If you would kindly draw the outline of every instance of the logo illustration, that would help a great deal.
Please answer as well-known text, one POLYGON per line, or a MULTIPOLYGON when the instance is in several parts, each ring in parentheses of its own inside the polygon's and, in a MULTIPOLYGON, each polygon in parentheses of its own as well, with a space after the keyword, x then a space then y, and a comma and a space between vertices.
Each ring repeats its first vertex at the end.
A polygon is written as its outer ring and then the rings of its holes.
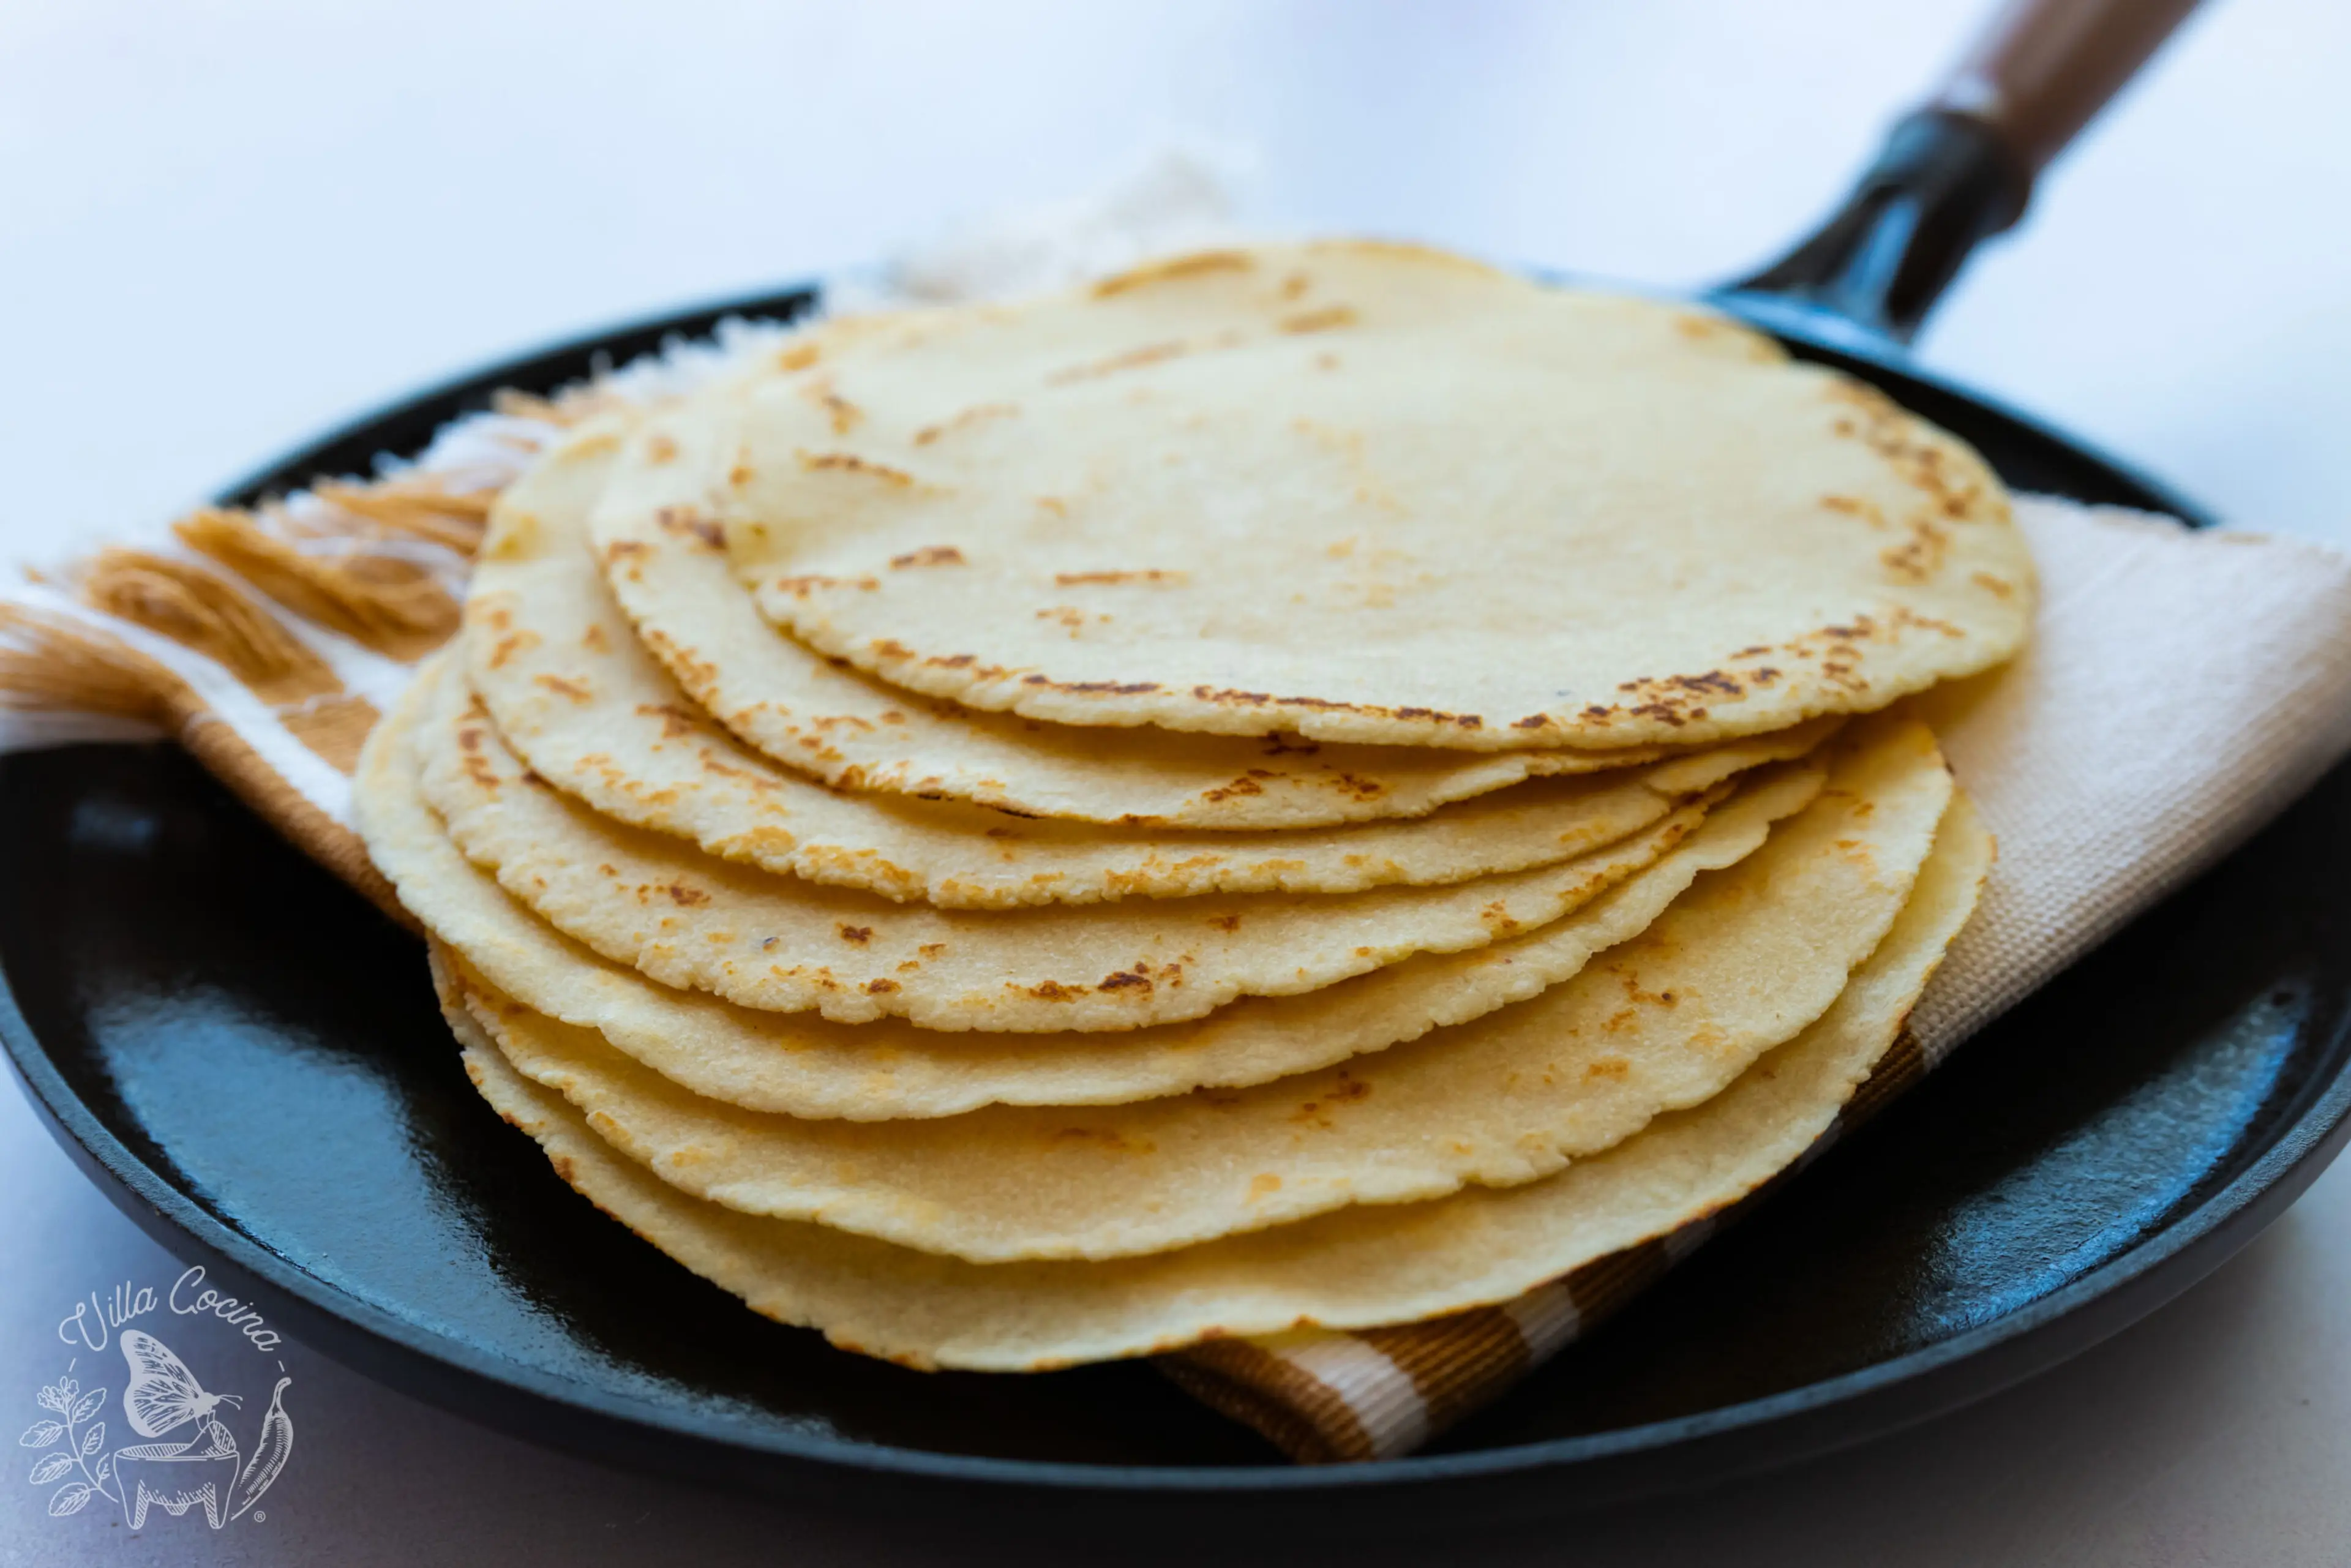
POLYGON ((207 1392, 183 1360, 161 1340, 141 1329, 123 1327, 115 1337, 128 1373, 120 1403, 120 1417, 138 1437, 156 1440, 108 1449, 108 1385, 86 1388, 72 1375, 81 1358, 69 1362, 66 1375, 37 1393, 36 1403, 51 1416, 37 1420, 18 1439, 24 1448, 47 1451, 34 1460, 28 1478, 33 1485, 54 1487, 47 1510, 53 1518, 78 1514, 101 1498, 117 1505, 132 1529, 143 1528, 152 1507, 177 1519, 199 1509, 214 1531, 252 1511, 284 1469, 291 1453, 294 1426, 283 1405, 291 1376, 278 1376, 246 1453, 219 1412, 242 1409, 242 1396, 207 1392))

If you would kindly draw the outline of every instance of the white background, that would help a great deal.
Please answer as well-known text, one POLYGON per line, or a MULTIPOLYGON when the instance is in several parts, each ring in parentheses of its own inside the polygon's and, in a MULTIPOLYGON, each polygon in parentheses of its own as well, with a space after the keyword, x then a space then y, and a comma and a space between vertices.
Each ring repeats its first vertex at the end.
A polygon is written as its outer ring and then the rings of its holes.
MULTIPOLYGON (((476 0, 4 0, 0 38, 0 552, 41 554, 162 517, 298 440, 423 382, 551 337, 884 254, 958 217, 1082 193, 1176 133, 1254 155, 1249 214, 1287 225, 1408 235, 1602 277, 1692 286, 1752 267, 1821 214, 1984 9, 1980 0, 1756 0, 842 4, 476 0)), ((2047 179, 2027 227, 1970 270, 1927 334, 1922 356, 2148 465, 2241 524, 2351 540, 2350 9, 2330 0, 2220 0, 2047 179)), ((1577 1562, 2336 1563, 2351 1553, 2351 1331, 2337 1310, 2351 1266, 2351 1176, 2332 1177, 2245 1258, 2157 1319, 2033 1386, 1875 1448, 1693 1502, 1575 1522, 1496 1556, 1577 1562)), ((141 1542, 91 1517, 52 1522, 13 1469, 0 1470, 0 1563, 636 1561, 697 1542, 712 1561, 864 1562, 896 1555, 880 1533, 611 1475, 482 1434, 297 1353, 300 1447, 262 1525, 153 1521, 141 1542)), ((178 1271, 83 1185, 16 1098, 0 1093, 0 1399, 50 1378, 55 1317, 89 1288, 178 1271)))

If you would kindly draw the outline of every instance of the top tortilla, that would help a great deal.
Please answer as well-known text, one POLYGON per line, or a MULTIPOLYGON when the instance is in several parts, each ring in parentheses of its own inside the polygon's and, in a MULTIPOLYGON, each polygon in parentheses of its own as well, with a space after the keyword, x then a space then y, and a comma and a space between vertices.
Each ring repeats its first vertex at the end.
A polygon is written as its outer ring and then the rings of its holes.
POLYGON ((1281 727, 1321 741, 1491 750, 1698 743, 1884 706, 1908 692, 2000 663, 2022 644, 2034 596, 2031 564, 1999 482, 1970 449, 1836 371, 1791 362, 1763 338, 1690 308, 1549 288, 1426 251, 1329 243, 1207 254, 1027 305, 933 312, 859 334, 815 378, 769 378, 742 393, 740 436, 706 459, 732 565, 771 620, 817 649, 911 690, 1059 723, 1249 735, 1281 727))

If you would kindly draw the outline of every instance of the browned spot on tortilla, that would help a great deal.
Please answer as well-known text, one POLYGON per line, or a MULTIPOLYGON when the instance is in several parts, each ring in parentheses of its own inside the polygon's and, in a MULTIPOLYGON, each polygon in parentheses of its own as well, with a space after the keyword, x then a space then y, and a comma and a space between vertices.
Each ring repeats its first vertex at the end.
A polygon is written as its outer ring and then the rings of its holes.
POLYGON ((1881 507, 1868 499, 1841 495, 1831 495, 1821 497, 1820 505, 1825 509, 1861 518, 1875 527, 1883 528, 1888 526, 1881 507))
POLYGON ((487 793, 496 794, 504 782, 497 769, 487 758, 479 755, 477 750, 481 737, 477 730, 469 736, 460 735, 461 747, 465 753, 461 760, 461 765, 468 779, 475 786, 487 793))
POLYGON ((966 559, 958 549, 953 546, 930 546, 892 558, 890 564, 893 569, 901 569, 953 564, 965 564, 966 559))
POLYGON ((1018 405, 1005 402, 982 403, 962 411, 944 422, 919 429, 913 437, 914 445, 921 446, 931 444, 945 435, 991 419, 1016 416, 1019 412, 1018 405))
POLYGON ((691 907, 710 902, 710 894, 681 882, 674 882, 664 889, 674 904, 683 907, 691 907))
POLYGON ((776 591, 803 597, 812 591, 848 588, 868 591, 879 590, 878 580, 869 577, 848 579, 812 574, 796 577, 779 577, 771 581, 776 591))
POLYGON ((1638 692, 1646 689, 1662 689, 1695 693, 1708 693, 1735 696, 1742 694, 1743 686, 1736 677, 1719 669, 1693 676, 1673 676, 1661 681, 1639 681, 1624 683, 1619 689, 1627 692, 1638 692))
POLYGON ((1263 786, 1259 780, 1275 778, 1275 774, 1268 770, 1252 769, 1225 785, 1204 791, 1200 799, 1211 803, 1217 803, 1229 799, 1259 796, 1264 793, 1263 786))
POLYGON ((827 411, 831 428, 834 434, 848 434, 863 418, 862 411, 839 394, 830 375, 811 380, 801 388, 801 394, 816 402, 827 411))
POLYGON ((1193 350, 1190 344, 1179 340, 1145 345, 1082 364, 1064 368, 1049 375, 1046 380, 1048 385, 1063 385, 1081 381, 1098 378, 1172 360, 1193 350))
POLYGON ((1332 1125, 1328 1111, 1330 1107, 1361 1100, 1372 1094, 1372 1084, 1354 1079, 1343 1069, 1336 1076, 1336 1082, 1318 1098, 1304 1102, 1290 1118, 1292 1123, 1310 1124, 1327 1129, 1332 1125))
POLYGON ((1188 580, 1188 574, 1183 570, 1164 569, 1141 569, 1126 570, 1098 570, 1055 573, 1055 583, 1060 586, 1138 582, 1151 584, 1183 583, 1188 580))
POLYGON ((646 461, 656 465, 664 465, 674 460, 679 453, 678 443, 667 434, 657 433, 647 439, 644 448, 646 461))
POLYGON ((1615 974, 1629 1000, 1638 1004, 1665 1007, 1669 1009, 1676 1005, 1677 998, 1672 991, 1650 992, 1641 987, 1636 974, 1630 970, 1612 966, 1610 971, 1615 974))
POLYGON ((716 521, 703 517, 691 506, 660 507, 655 514, 655 523, 663 531, 692 541, 713 550, 724 549, 724 537, 716 521))
POLYGON ((1891 571, 1907 580, 1919 583, 1928 580, 1941 567, 1950 538, 1949 530, 1928 516, 1914 516, 1908 523, 1909 536, 1903 543, 1880 551, 1880 561, 1891 571))
POLYGON ((663 740, 673 740, 692 733, 698 727, 695 716, 684 709, 672 705, 659 704, 640 704, 635 710, 640 716, 659 717, 663 727, 663 740))
POLYGON ((1149 1140, 1126 1137, 1112 1130, 1080 1127, 1065 1127, 1053 1134, 1053 1141, 1058 1144, 1085 1144, 1098 1145, 1112 1152, 1146 1154, 1155 1150, 1155 1144, 1149 1140))
POLYGON ((897 982, 884 977, 878 977, 869 981, 863 988, 869 995, 883 995, 897 992, 901 988, 897 982))
POLYGON ((855 454, 842 452, 813 453, 803 450, 797 455, 804 470, 851 473, 878 479, 895 487, 911 487, 914 483, 913 476, 896 468, 864 458, 855 454))
MULTIPOLYGON (((1463 729, 1478 729, 1483 727, 1482 716, 1475 715, 1458 715, 1426 708, 1406 706, 1392 709, 1392 716, 1401 719, 1423 720, 1463 729)), ((1386 711, 1374 706, 1319 702, 1312 699, 1285 698, 1280 700, 1283 704, 1295 705, 1311 702, 1316 706, 1350 709, 1376 716, 1386 711)))
POLYGON ((1214 250, 1196 253, 1146 265, 1102 279, 1092 287, 1094 298, 1108 298, 1148 286, 1223 271, 1246 272, 1254 269, 1254 260, 1248 253, 1235 250, 1214 250))
POLYGON ((501 669, 515 655, 538 645, 542 640, 537 632, 522 629, 499 638, 493 645, 487 660, 490 669, 501 669))
POLYGON ((1344 305, 1335 305, 1315 310, 1301 313, 1285 319, 1279 324, 1280 331, 1292 334, 1305 334, 1332 329, 1354 324, 1361 318, 1353 308, 1344 305))
POLYGON ((1071 683, 1056 682, 1046 676, 1032 674, 1024 678, 1024 684, 1032 686, 1050 686, 1054 689, 1076 694, 1139 695, 1157 691, 1159 687, 1156 683, 1138 683, 1091 682, 1071 683))
POLYGON ((863 946, 869 943, 873 934, 872 927, 853 925, 843 923, 837 925, 837 931, 841 939, 853 945, 863 946))
POLYGON ((543 673, 533 677, 533 684, 580 704, 586 704, 592 699, 592 690, 585 683, 543 673))

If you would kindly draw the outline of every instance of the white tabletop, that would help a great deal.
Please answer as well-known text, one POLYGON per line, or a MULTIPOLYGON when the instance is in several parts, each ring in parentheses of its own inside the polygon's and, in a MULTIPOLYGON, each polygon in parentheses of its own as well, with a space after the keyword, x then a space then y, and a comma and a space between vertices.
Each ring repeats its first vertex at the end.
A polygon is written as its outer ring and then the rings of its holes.
MULTIPOLYGON (((15 0, 0 8, 0 554, 43 552, 162 517, 297 440, 420 382, 549 337, 885 253, 956 216, 1085 192, 1173 134, 1255 157, 1247 214, 1292 226, 1407 235, 1601 277, 1695 285, 1755 265, 1821 214, 1982 9, 1981 0, 1317 3, 750 4, 683 0, 640 7, 579 0, 250 0, 199 6, 107 0, 15 0)), ((2225 0, 2208 10, 2045 183, 2028 226, 1968 271, 1923 343, 1924 359, 2088 434, 2249 525, 2351 539, 2351 318, 2340 259, 2351 236, 2351 11, 2324 0, 2225 0)), ((1701 1498, 1598 1516, 1490 1547, 1493 1560, 1609 1563, 2335 1563, 2351 1551, 2350 1172, 2331 1176, 2241 1260, 2150 1321, 2037 1383, 1895 1439, 1701 1498)), ((289 1343, 270 1353, 295 1379, 296 1455, 258 1511, 218 1531, 157 1513, 134 1535, 109 1506, 54 1520, 21 1469, 0 1475, 0 1563, 580 1563, 916 1561, 943 1550, 905 1526, 789 1512, 540 1452, 429 1409, 289 1343)), ((57 1322, 89 1294, 180 1274, 54 1148, 12 1086, 0 1100, 0 1399, 23 1399, 65 1369, 57 1322)), ((156 1316, 200 1369, 250 1352, 230 1325, 156 1316)), ((955 1551, 1052 1557, 1010 1538, 955 1551)), ((1426 1555, 1395 1543, 1352 1554, 1373 1563, 1426 1555)))

